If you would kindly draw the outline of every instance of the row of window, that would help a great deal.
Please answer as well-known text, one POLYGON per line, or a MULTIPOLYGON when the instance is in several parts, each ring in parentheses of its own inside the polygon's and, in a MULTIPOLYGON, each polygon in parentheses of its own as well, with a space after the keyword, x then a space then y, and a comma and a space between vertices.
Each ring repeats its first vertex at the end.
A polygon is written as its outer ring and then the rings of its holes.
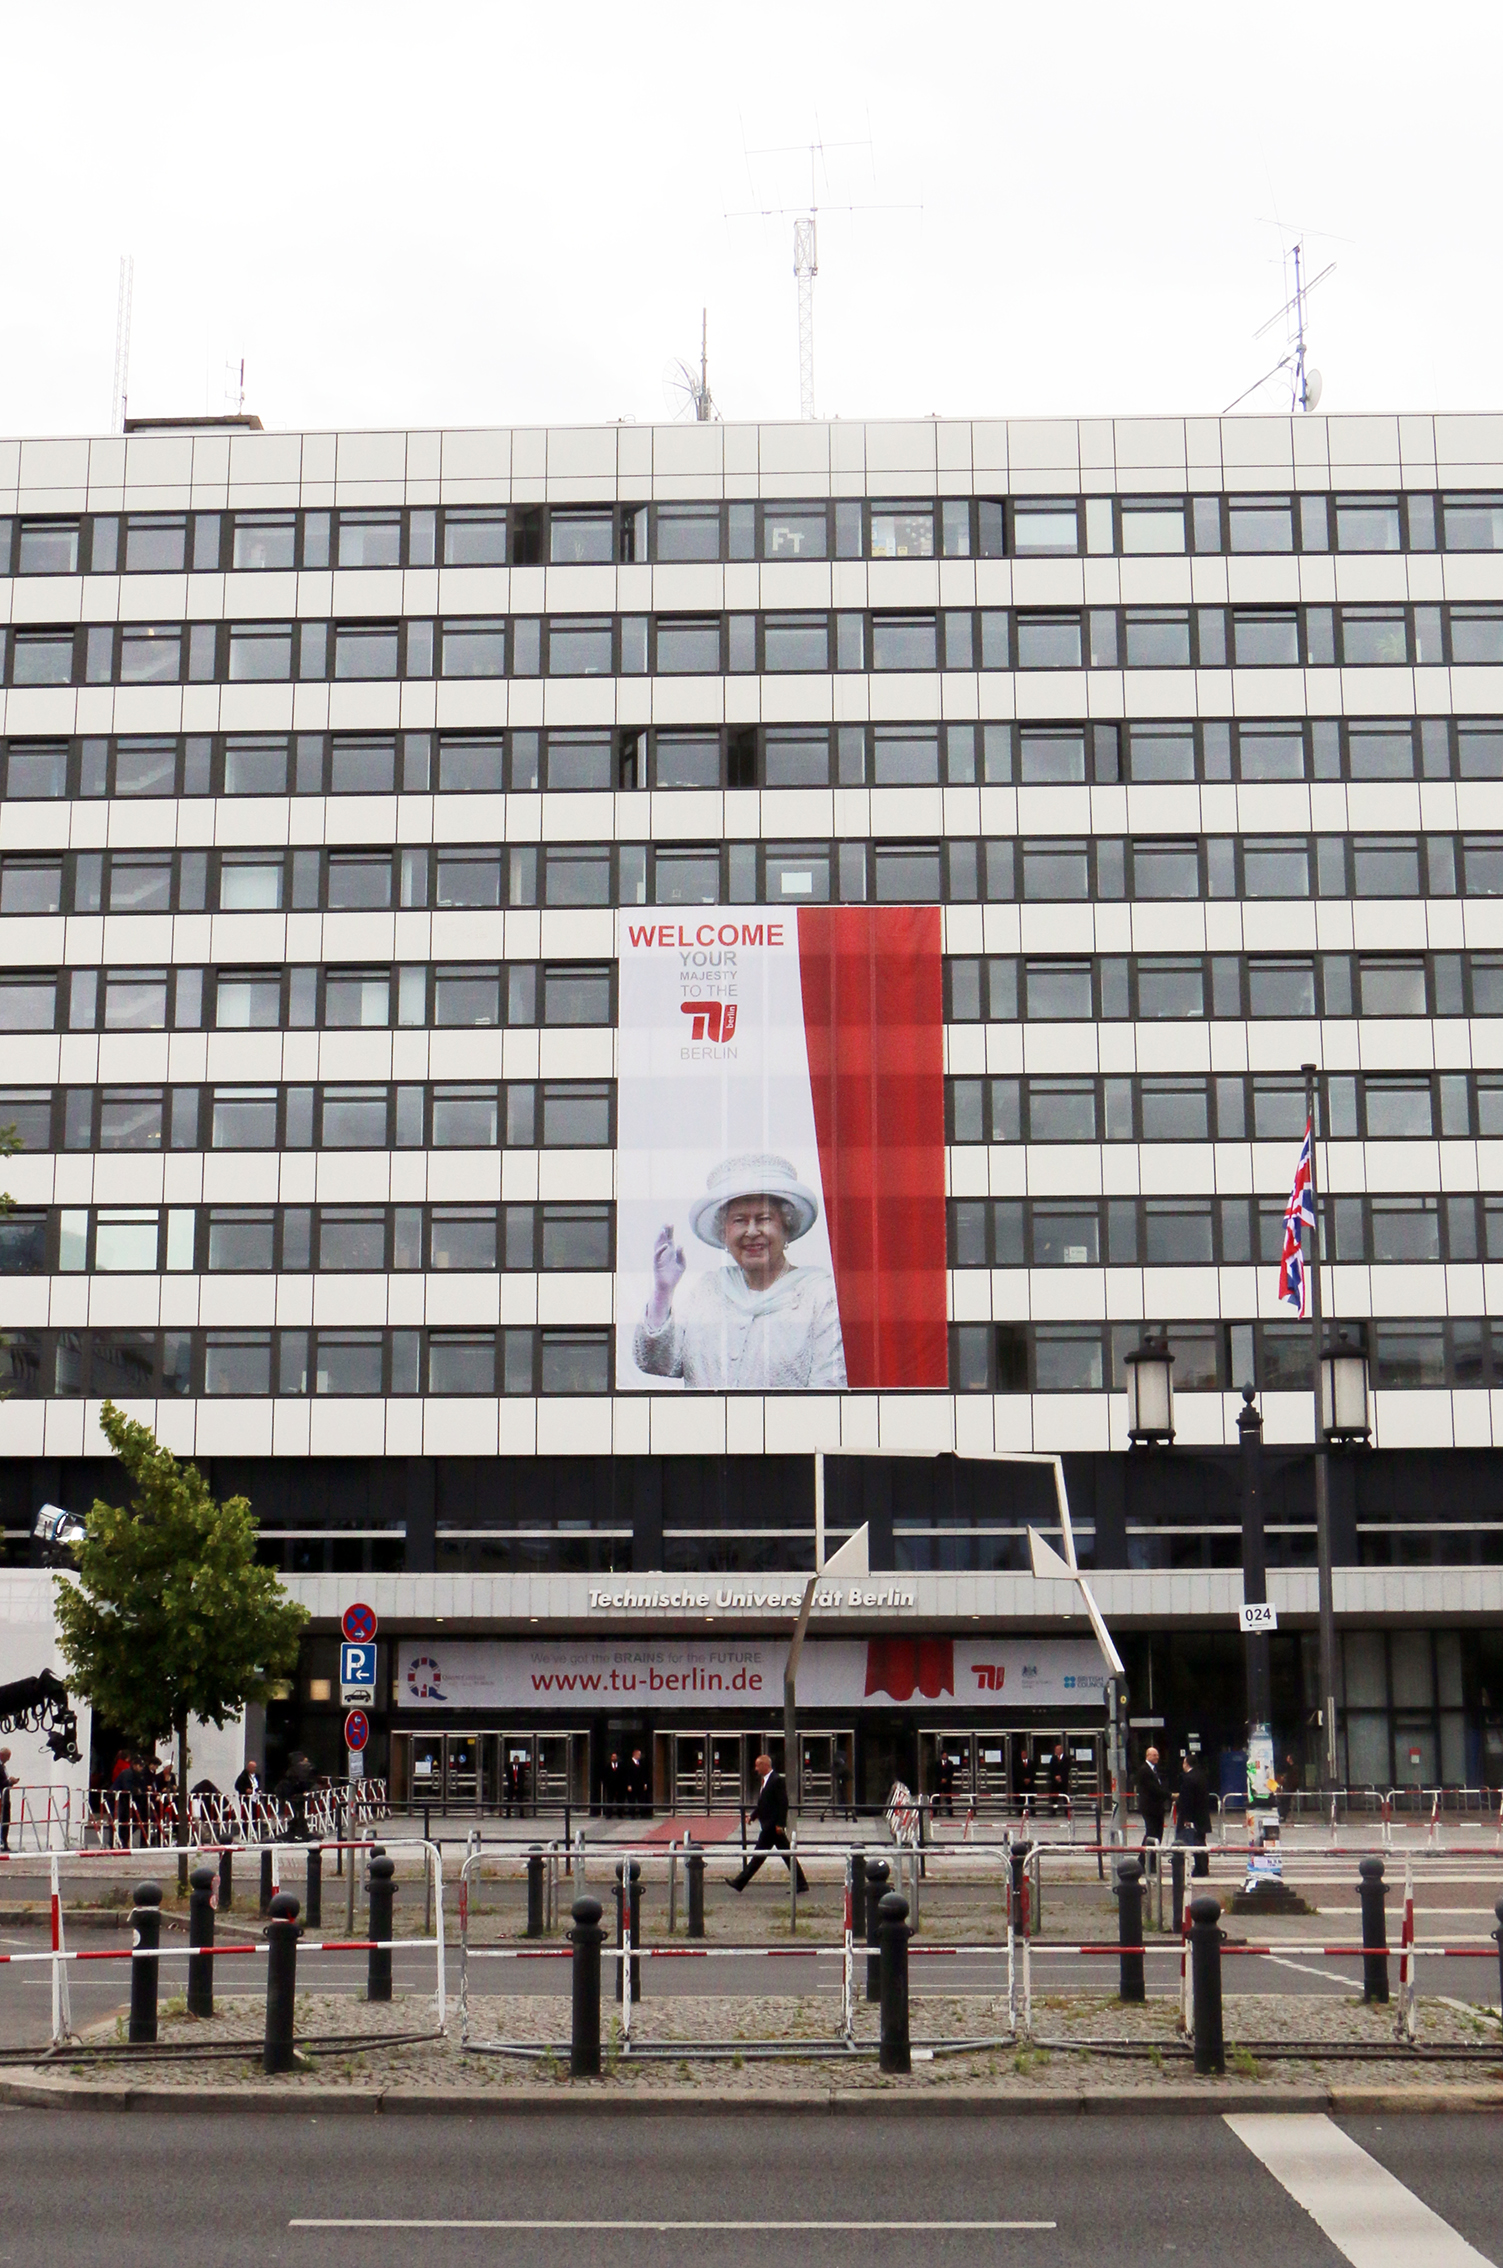
POLYGON ((610 1392, 610 1335, 605 1331, 510 1327, 488 1330, 78 1331, 13 1331, 0 1347, 0 1379, 16 1397, 160 1398, 181 1397, 348 1396, 602 1394, 610 1392))
MULTIPOLYGON (((1142 1341, 1141 1324, 955 1324, 950 1331, 950 1374, 952 1391, 993 1393, 1123 1391, 1126 1359, 1142 1341)), ((1503 1328, 1486 1317, 1341 1322, 1340 1336, 1354 1346, 1366 1345, 1373 1386, 1386 1390, 1503 1387, 1503 1328)), ((1311 1329, 1309 1323, 1251 1322, 1168 1327, 1176 1391, 1236 1391, 1249 1382, 1264 1392, 1312 1392, 1311 1329)))
MULTIPOLYGON (((1233 1073, 1210 1076, 1124 1075, 1094 1078, 953 1077, 947 1080, 948 1139, 956 1143, 1150 1142, 1300 1140, 1306 1127, 1303 1077, 1233 1073)), ((1330 1073, 1318 1077, 1320 1128, 1328 1138, 1386 1140, 1503 1136, 1503 1074, 1457 1072, 1389 1074, 1330 1073)), ((0 1114, 10 1107, 0 1096, 0 1114)))
POLYGON ((609 1270, 613 1265, 613 1205, 512 1203, 500 1206, 273 1206, 17 1208, 0 1215, 0 1274, 297 1272, 528 1271, 609 1270))
MULTIPOLYGON (((611 1335, 607 1330, 517 1327, 485 1330, 336 1330, 12 1331, 0 1349, 0 1373, 13 1395, 104 1398, 417 1395, 605 1395, 611 1391, 611 1335)), ((950 1387, 955 1392, 1048 1393, 1122 1390, 1124 1359, 1141 1340, 1141 1325, 952 1325, 950 1336, 950 1387)), ((1374 1385, 1383 1390, 1503 1385, 1503 1331, 1483 1317, 1447 1320, 1390 1321, 1342 1326, 1352 1340, 1366 1337, 1374 1385)), ((1273 1322, 1171 1328, 1177 1391, 1228 1391, 1250 1381, 1264 1391, 1311 1391, 1309 1326, 1273 1322)))
MULTIPOLYGON (((1293 1076, 1232 1073, 1211 1076, 953 1077, 947 1080, 947 1136, 954 1143, 1297 1141, 1305 1128, 1304 1080, 1293 1076)), ((306 1087, 278 1088, 114 1085, 0 1088, 0 1126, 11 1126, 28 1153, 310 1147, 316 1126, 330 1147, 384 1147, 391 1112, 385 1088, 326 1087, 321 1108, 306 1087)), ((1503 1139, 1503 1073, 1321 1074, 1320 1127, 1330 1139, 1503 1139)), ((397 1146, 472 1147, 492 1121, 491 1089, 437 1085, 421 1109, 411 1098, 422 1090, 404 1085, 398 1089, 397 1146)), ((543 1147, 574 1146, 564 1133, 598 1105, 597 1089, 576 1083, 542 1082, 542 1117, 533 1103, 533 1129, 543 1147)), ((532 1082, 511 1082, 505 1121, 521 1140, 532 1082)))
POLYGON ((1225 720, 1043 724, 797 725, 466 733, 147 735, 0 741, 0 792, 13 801, 65 798, 503 792, 926 786, 1109 784, 1132 782, 1503 779, 1503 719, 1426 717, 1418 719, 1225 720))
MULTIPOLYGON (((1503 835, 1377 835, 1156 837, 950 838, 945 843, 777 842, 651 847, 653 900, 668 905, 719 903, 722 882, 733 904, 744 889, 757 904, 866 895, 870 873, 878 899, 962 902, 1166 901, 1503 896, 1503 835)), ((366 848, 7 853, 0 857, 0 915, 491 909, 517 904, 512 882, 536 869, 536 847, 467 844, 366 848)), ((545 851, 545 884, 580 859, 576 845, 545 851)))
MULTIPOLYGON (((1265 1196, 1032 1200, 967 1198, 949 1202, 949 1260, 955 1268, 1149 1267, 1278 1266, 1282 1253, 1286 1195, 1265 1196)), ((1340 1263, 1392 1265, 1503 1260, 1503 1198, 1458 1194, 1324 1197, 1323 1252, 1340 1263)))
POLYGON ((1384 956, 1332 953, 1312 955, 1155 955, 950 957, 946 963, 946 1014, 951 1022, 1084 1021, 1191 1019, 1342 1018, 1358 1014, 1503 1015, 1503 955, 1448 953, 1384 956))
POLYGON ((417 619, 95 624, 17 627, 7 636, 4 682, 15 687, 496 678, 878 672, 1309 667, 1503 663, 1503 607, 1493 604, 1392 606, 1128 607, 865 612, 417 619))
MULTIPOLYGON (((946 964, 947 1018, 952 1022, 1306 1018, 1369 1015, 1495 1016, 1503 1013, 1503 956, 1495 954, 1331 955, 954 956, 946 964)), ((494 1028, 538 1021, 538 965, 496 962, 357 967, 297 964, 280 968, 122 967, 0 971, 0 1032, 199 1030, 293 1029, 494 1028)), ((608 965, 560 964, 541 969, 542 1020, 549 1025, 608 1024, 611 1011, 608 965)))
POLYGON ((1098 554, 1146 555, 1309 552, 1488 551, 1503 549, 1503 495, 1482 493, 1311 493, 1300 494, 864 499, 435 507, 128 514, 0 520, 0 574, 157 573, 522 565, 743 560, 911 559, 1098 554))
MULTIPOLYGON (((613 1266, 613 1204, 468 1206, 272 1206, 14 1208, 0 1215, 0 1275, 348 1271, 609 1271, 613 1266)), ((955 1269, 1277 1266, 1282 1251, 1285 1197, 1061 1199, 959 1198, 948 1201, 948 1258, 955 1269)), ((1503 1261, 1503 1197, 1468 1194, 1339 1196, 1323 1199, 1325 1255, 1341 1263, 1401 1265, 1503 1261)))

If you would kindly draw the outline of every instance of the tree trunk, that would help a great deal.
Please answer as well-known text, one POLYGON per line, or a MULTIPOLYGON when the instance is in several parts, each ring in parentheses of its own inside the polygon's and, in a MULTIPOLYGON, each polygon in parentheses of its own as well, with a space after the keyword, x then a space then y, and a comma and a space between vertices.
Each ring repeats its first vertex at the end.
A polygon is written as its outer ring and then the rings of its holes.
MULTIPOLYGON (((189 1767, 189 1752, 187 1726, 187 1713, 184 1708, 177 1713, 176 1724, 178 1803, 178 1831, 175 1839, 183 1846, 187 1844, 190 1807, 188 1775, 189 1767)), ((189 1886, 189 1861, 185 1847, 180 1852, 178 1860, 178 1885, 180 1894, 186 1896, 189 1886)))

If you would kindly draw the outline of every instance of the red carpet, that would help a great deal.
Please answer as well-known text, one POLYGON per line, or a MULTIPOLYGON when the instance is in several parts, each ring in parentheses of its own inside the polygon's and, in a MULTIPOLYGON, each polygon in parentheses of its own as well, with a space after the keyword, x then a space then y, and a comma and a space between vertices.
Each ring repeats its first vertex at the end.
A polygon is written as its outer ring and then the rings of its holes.
POLYGON ((679 1815, 656 1822, 630 1840, 643 1846, 682 1842, 687 1834, 698 1844, 715 1844, 740 1835, 739 1814, 722 1812, 711 1815, 679 1815))

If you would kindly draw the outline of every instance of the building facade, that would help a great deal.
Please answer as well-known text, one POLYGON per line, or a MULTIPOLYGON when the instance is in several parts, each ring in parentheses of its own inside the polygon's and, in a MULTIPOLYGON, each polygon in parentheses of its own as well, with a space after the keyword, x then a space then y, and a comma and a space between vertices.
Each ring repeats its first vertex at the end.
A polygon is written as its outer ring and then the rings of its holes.
POLYGON ((383 1650, 371 1761, 409 1791, 501 1797, 510 1756, 536 1788, 596 1797, 613 1750, 643 1746, 658 1800, 728 1789, 781 1717, 781 1647, 815 1556, 868 1524, 872 1578, 819 1608, 806 1660, 811 1774, 867 1798, 933 1775, 940 1746, 993 1793, 1064 1732, 1098 1777, 1099 1664, 1068 1590, 1029 1577, 1025 1528, 1055 1521, 1052 1477, 1018 1455, 1062 1453, 1080 1550, 1124 1651, 1138 1732, 1235 1752, 1243 1737, 1236 1411, 1249 1384, 1263 1416, 1278 1753, 1315 1763, 1311 1334, 1276 1299, 1284 1208, 1304 1127, 1304 1064, 1317 1066, 1326 1313, 1369 1362, 1371 1441, 1331 1459, 1344 1775, 1371 1786, 1503 1783, 1503 1328, 1491 1320, 1503 1261, 1503 418, 1193 419, 271 434, 244 420, 0 444, 0 1117, 17 1131, 0 1255, 9 1396, 0 1406, 5 1552, 24 1568, 40 1503, 82 1508, 112 1482, 94 1417, 110 1395, 257 1508, 268 1554, 317 1614, 296 1690, 265 1730, 341 1768, 337 1614, 357 1595, 379 1607, 383 1650), (947 1387, 621 1391, 616 1205, 621 925, 832 905, 941 909, 947 1387), (1175 1354, 1175 1444, 1129 1449, 1123 1361, 1157 1325, 1175 1354))

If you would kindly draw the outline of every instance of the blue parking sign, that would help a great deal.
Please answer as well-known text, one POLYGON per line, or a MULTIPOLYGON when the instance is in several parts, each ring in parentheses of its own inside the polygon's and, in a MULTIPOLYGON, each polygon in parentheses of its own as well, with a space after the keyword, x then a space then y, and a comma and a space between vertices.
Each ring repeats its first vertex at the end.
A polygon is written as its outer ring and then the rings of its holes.
POLYGON ((341 1644, 340 1663, 341 1705, 347 1707, 358 1704, 373 1705, 376 1699, 377 1647, 375 1643, 345 1643, 341 1644))

